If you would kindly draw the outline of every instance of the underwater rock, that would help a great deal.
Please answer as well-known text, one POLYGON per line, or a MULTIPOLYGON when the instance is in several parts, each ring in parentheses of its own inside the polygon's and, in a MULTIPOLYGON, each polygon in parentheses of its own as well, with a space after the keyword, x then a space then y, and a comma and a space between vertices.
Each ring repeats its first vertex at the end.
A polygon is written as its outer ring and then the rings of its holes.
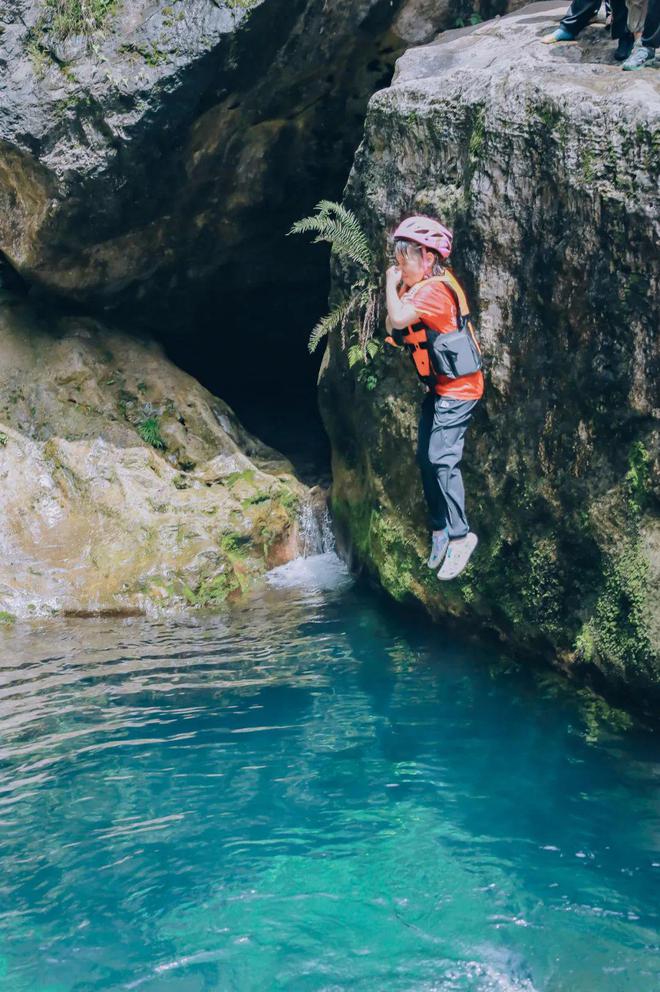
MULTIPOLYGON (((356 211, 384 268, 387 263, 386 235, 407 212, 428 212, 446 219, 455 229, 454 267, 473 300, 486 362, 487 393, 468 432, 464 462, 468 513, 481 542, 468 571, 457 582, 440 584, 426 566, 427 526, 414 450, 421 388, 405 355, 378 353, 365 377, 362 362, 349 367, 350 332, 332 334, 319 378, 322 410, 333 448, 333 508, 345 542, 355 559, 399 601, 420 601, 435 619, 460 618, 474 629, 493 630, 519 650, 544 655, 570 672, 590 673, 640 697, 657 697, 660 687, 660 468, 658 335, 660 296, 660 72, 622 73, 602 25, 591 25, 575 44, 542 46, 539 39, 556 25, 566 5, 536 4, 496 21, 443 36, 431 44, 410 50, 399 60, 393 85, 373 96, 344 202, 356 211)), ((335 293, 349 293, 353 273, 336 264, 335 293)))
POLYGON ((238 595, 266 570, 296 557, 300 550, 298 519, 308 491, 294 476, 289 462, 246 432, 227 405, 169 362, 157 344, 132 338, 88 318, 37 316, 26 302, 5 296, 0 307, 0 611, 12 616, 145 610, 182 605, 215 606, 238 595))

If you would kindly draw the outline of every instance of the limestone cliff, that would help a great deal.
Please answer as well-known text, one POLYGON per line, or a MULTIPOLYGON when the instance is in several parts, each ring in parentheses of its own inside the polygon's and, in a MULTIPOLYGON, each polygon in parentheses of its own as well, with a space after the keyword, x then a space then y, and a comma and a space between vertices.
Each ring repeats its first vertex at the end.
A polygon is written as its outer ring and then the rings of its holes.
MULTIPOLYGON (((331 337, 321 376, 321 404, 333 447, 333 506, 352 553, 398 601, 420 600, 433 617, 459 617, 482 629, 492 629, 521 649, 543 653, 571 670, 583 666, 642 695, 660 690, 660 586, 658 328, 660 292, 660 72, 621 73, 601 26, 592 25, 578 44, 546 48, 538 42, 562 14, 563 7, 543 4, 405 53, 391 87, 374 95, 346 194, 386 265, 386 232, 410 211, 432 212, 455 226, 455 269, 470 291, 486 356, 487 395, 469 432, 464 463, 471 523, 481 542, 473 563, 458 583, 441 585, 426 567, 427 531, 413 449, 420 392, 408 360, 379 351, 366 376, 360 363, 350 369, 342 333, 331 337)), ((351 273, 337 269, 337 292, 349 292, 351 273)))
POLYGON ((88 318, 37 316, 26 302, 4 296, 0 302, 0 607, 2 618, 64 612, 145 610, 182 605, 214 606, 239 593, 268 568, 299 554, 297 515, 309 492, 293 477, 289 463, 245 432, 227 406, 166 360, 158 346, 136 340, 88 318))

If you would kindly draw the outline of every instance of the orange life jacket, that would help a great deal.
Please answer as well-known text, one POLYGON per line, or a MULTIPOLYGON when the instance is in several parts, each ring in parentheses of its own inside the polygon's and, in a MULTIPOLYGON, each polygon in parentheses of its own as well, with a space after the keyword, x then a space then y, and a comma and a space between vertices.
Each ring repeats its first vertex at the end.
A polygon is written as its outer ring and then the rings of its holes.
MULTIPOLYGON (((431 358, 431 344, 429 330, 433 336, 438 334, 421 320, 415 324, 408 327, 406 332, 398 336, 402 344, 407 348, 410 353, 418 375, 429 387, 434 388, 441 376, 433 366, 431 358)), ((470 311, 466 295, 460 284, 453 274, 446 270, 443 275, 431 277, 428 281, 443 282, 450 290, 456 299, 459 313, 458 330, 469 333, 479 354, 481 354, 470 316, 470 311)), ((388 343, 397 344, 395 340, 388 338, 388 343)))

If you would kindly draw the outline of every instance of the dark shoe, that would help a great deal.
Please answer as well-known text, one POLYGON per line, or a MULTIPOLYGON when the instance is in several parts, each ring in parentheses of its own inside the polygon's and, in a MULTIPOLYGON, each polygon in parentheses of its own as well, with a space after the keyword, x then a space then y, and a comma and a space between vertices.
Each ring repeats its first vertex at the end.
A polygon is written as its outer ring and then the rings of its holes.
POLYGON ((623 71, 630 71, 640 69, 646 66, 653 66, 655 62, 655 49, 644 46, 640 43, 636 43, 630 56, 624 63, 622 67, 623 71))
POLYGON ((634 37, 631 33, 631 35, 620 38, 613 57, 618 61, 623 62, 627 60, 633 51, 634 43, 634 37))

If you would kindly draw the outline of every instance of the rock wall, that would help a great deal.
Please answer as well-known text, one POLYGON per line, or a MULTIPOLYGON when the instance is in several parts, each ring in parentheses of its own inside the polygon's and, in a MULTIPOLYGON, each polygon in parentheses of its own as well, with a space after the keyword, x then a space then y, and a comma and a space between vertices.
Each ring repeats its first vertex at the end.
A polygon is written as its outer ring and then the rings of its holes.
MULTIPOLYGON (((339 194, 360 136, 368 96, 389 80, 394 59, 410 41, 420 42, 475 8, 472 0, 394 0, 118 0, 90 38, 67 34, 54 18, 48 0, 13 0, 0 7, 0 250, 31 285, 95 306, 126 304, 132 317, 141 303, 141 318, 152 327, 188 322, 195 309, 195 293, 252 289, 320 277, 321 262, 284 236, 292 221, 309 210, 321 196, 339 194), (236 264, 246 251, 250 264, 236 264)), ((483 0, 484 17, 498 8, 498 0, 483 0)))
POLYGON ((310 492, 293 477, 290 464, 244 431, 228 407, 165 359, 158 345, 137 340, 87 318, 54 318, 49 311, 37 315, 25 301, 3 295, 0 308, 0 619, 65 612, 138 611, 186 606, 216 606, 243 591, 268 568, 295 558, 300 551, 297 517, 310 492))
MULTIPOLYGON (((641 697, 657 696, 660 685, 660 586, 658 330, 660 291, 660 72, 621 73, 601 26, 591 26, 578 44, 544 47, 538 39, 555 25, 564 7, 541 4, 472 30, 449 33, 432 44, 405 53, 391 87, 373 96, 346 195, 386 266, 386 233, 409 211, 432 212, 455 225, 455 269, 471 294, 486 358, 487 393, 468 435, 464 463, 471 525, 481 538, 474 562, 458 582, 441 585, 426 567, 427 529, 413 449, 421 392, 407 358, 379 352, 365 377, 361 362, 349 369, 346 332, 331 337, 319 380, 322 408, 333 449, 333 507, 353 556, 400 602, 420 601, 434 618, 457 618, 476 628, 493 630, 521 650, 544 655, 571 671, 589 671, 641 697)), ((353 273, 336 267, 336 292, 348 293, 353 273)))

